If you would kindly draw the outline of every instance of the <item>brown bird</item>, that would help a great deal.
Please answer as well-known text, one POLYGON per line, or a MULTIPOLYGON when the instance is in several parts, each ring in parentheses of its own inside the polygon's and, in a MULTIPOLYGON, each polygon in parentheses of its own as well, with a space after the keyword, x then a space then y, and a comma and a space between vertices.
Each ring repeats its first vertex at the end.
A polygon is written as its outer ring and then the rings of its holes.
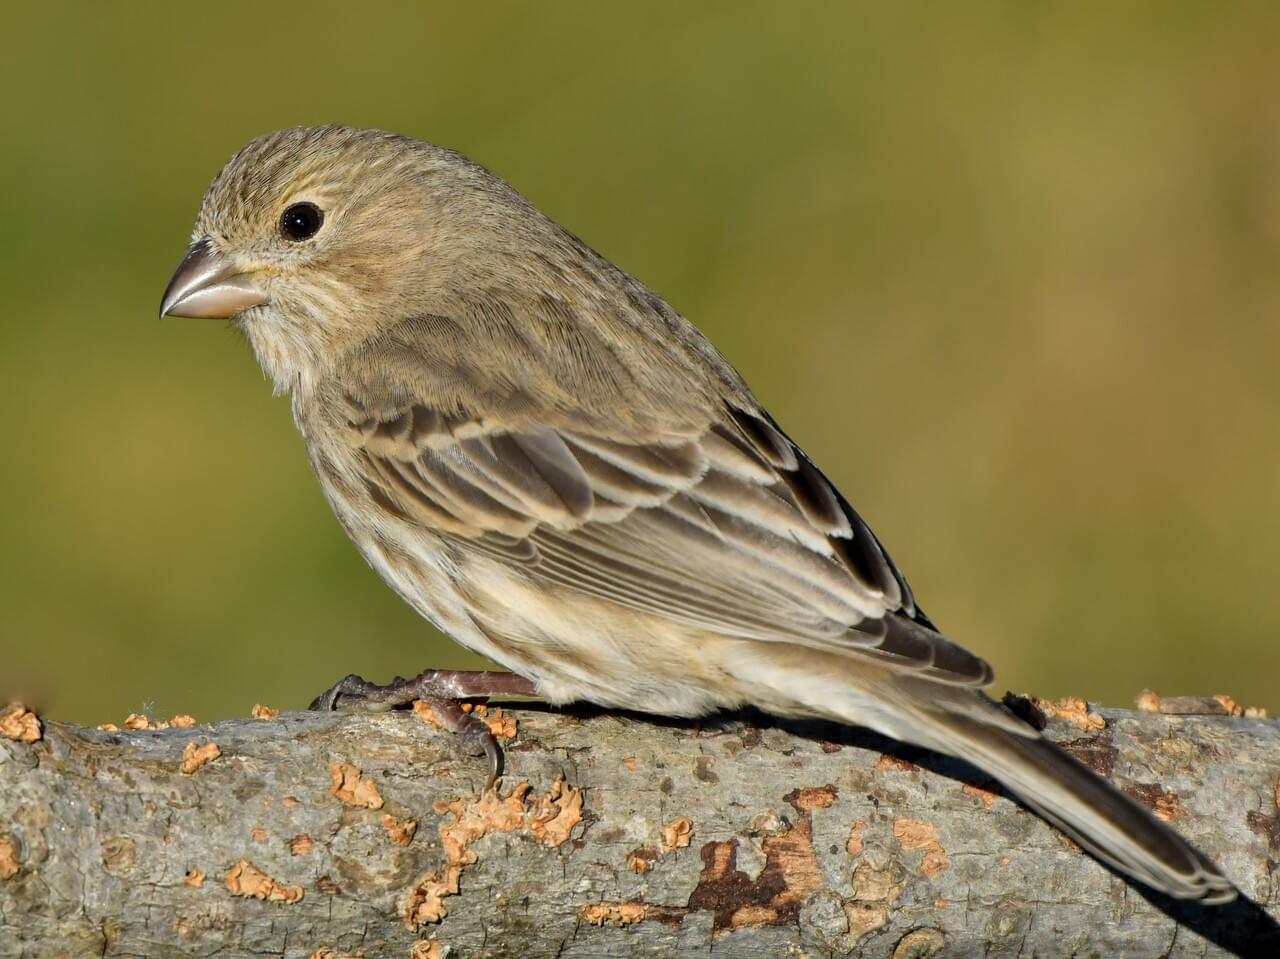
MULTIPOLYGON (((770 416, 722 355, 665 301, 551 221, 500 178, 456 152, 389 133, 330 126, 274 132, 249 143, 217 174, 204 199, 189 252, 163 295, 162 315, 235 319, 278 393, 287 393, 325 496, 359 551, 405 601, 450 637, 516 674, 432 672, 382 687, 348 676, 315 703, 323 709, 344 701, 386 704, 507 692, 685 717, 751 705, 780 716, 834 719, 964 759, 987 772, 1105 863, 1170 896, 1223 903, 1236 891, 1207 857, 979 691, 994 677, 988 663, 943 636, 922 612, 901 572, 858 513, 770 416)), ((441 710, 459 730, 476 731, 456 708, 441 710)))

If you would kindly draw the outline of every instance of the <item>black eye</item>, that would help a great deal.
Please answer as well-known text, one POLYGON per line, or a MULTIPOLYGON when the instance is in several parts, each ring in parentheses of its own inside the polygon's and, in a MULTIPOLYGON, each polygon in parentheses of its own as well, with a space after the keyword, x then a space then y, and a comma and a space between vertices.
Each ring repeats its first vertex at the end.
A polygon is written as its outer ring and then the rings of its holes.
POLYGON ((317 233, 324 221, 324 212, 314 204, 306 202, 290 205, 281 216, 280 229, 283 236, 292 241, 301 241, 309 239, 317 233))

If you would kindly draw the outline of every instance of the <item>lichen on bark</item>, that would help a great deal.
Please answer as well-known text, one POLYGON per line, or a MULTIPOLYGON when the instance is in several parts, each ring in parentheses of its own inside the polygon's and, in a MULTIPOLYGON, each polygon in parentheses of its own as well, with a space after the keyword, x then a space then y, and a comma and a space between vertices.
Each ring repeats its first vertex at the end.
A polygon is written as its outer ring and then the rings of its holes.
POLYGON ((13 712, 10 736, 0 737, 0 956, 424 956, 619 957, 728 955, 901 956, 1095 953, 1146 956, 1219 954, 1274 935, 1280 836, 1280 723, 1228 713, 1211 716, 1100 710, 1083 705, 1045 710, 1048 734, 1192 839, 1254 900, 1219 909, 1154 903, 965 765, 842 727, 727 717, 690 725, 625 716, 516 706, 485 716, 506 733, 506 773, 499 792, 484 794, 485 760, 459 754, 455 739, 406 713, 350 716, 290 713, 207 725, 98 730, 60 724, 13 712), (184 774, 183 755, 192 741, 218 744, 219 758, 184 774))

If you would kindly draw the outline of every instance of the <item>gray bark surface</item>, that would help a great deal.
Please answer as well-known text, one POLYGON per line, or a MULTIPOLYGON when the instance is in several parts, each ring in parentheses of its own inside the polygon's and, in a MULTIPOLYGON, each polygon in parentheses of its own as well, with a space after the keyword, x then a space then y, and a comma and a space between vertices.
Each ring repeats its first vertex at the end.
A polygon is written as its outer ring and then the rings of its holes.
POLYGON ((0 877, 0 957, 512 957, 576 959, 661 956, 810 957, 1280 955, 1274 918, 1280 915, 1280 723, 1259 719, 1101 711, 1106 723, 1051 721, 1047 732, 1083 761, 1158 812, 1214 859, 1241 889, 1241 900, 1224 908, 1175 903, 1137 889, 1090 858, 967 766, 842 727, 732 717, 696 725, 517 706, 518 734, 507 744, 501 799, 478 800, 485 762, 458 753, 456 740, 407 713, 348 715, 296 713, 161 731, 112 732, 48 722, 34 744, 0 738, 0 877), (186 775, 179 767, 189 743, 217 743, 222 755, 186 775), (454 878, 458 894, 432 897, 454 878), (429 921, 412 929, 405 912, 429 921), (405 819, 418 826, 406 845, 405 819))

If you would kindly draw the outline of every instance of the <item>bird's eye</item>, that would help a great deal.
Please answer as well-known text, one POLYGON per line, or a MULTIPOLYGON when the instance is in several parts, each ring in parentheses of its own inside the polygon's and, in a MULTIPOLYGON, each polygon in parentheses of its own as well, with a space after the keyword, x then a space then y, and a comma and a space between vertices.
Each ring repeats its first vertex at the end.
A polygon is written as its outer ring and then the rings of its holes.
POLYGON ((289 206, 281 216, 280 229, 283 236, 290 241, 301 241, 309 239, 317 233, 324 221, 324 212, 314 204, 309 202, 301 202, 289 206))

